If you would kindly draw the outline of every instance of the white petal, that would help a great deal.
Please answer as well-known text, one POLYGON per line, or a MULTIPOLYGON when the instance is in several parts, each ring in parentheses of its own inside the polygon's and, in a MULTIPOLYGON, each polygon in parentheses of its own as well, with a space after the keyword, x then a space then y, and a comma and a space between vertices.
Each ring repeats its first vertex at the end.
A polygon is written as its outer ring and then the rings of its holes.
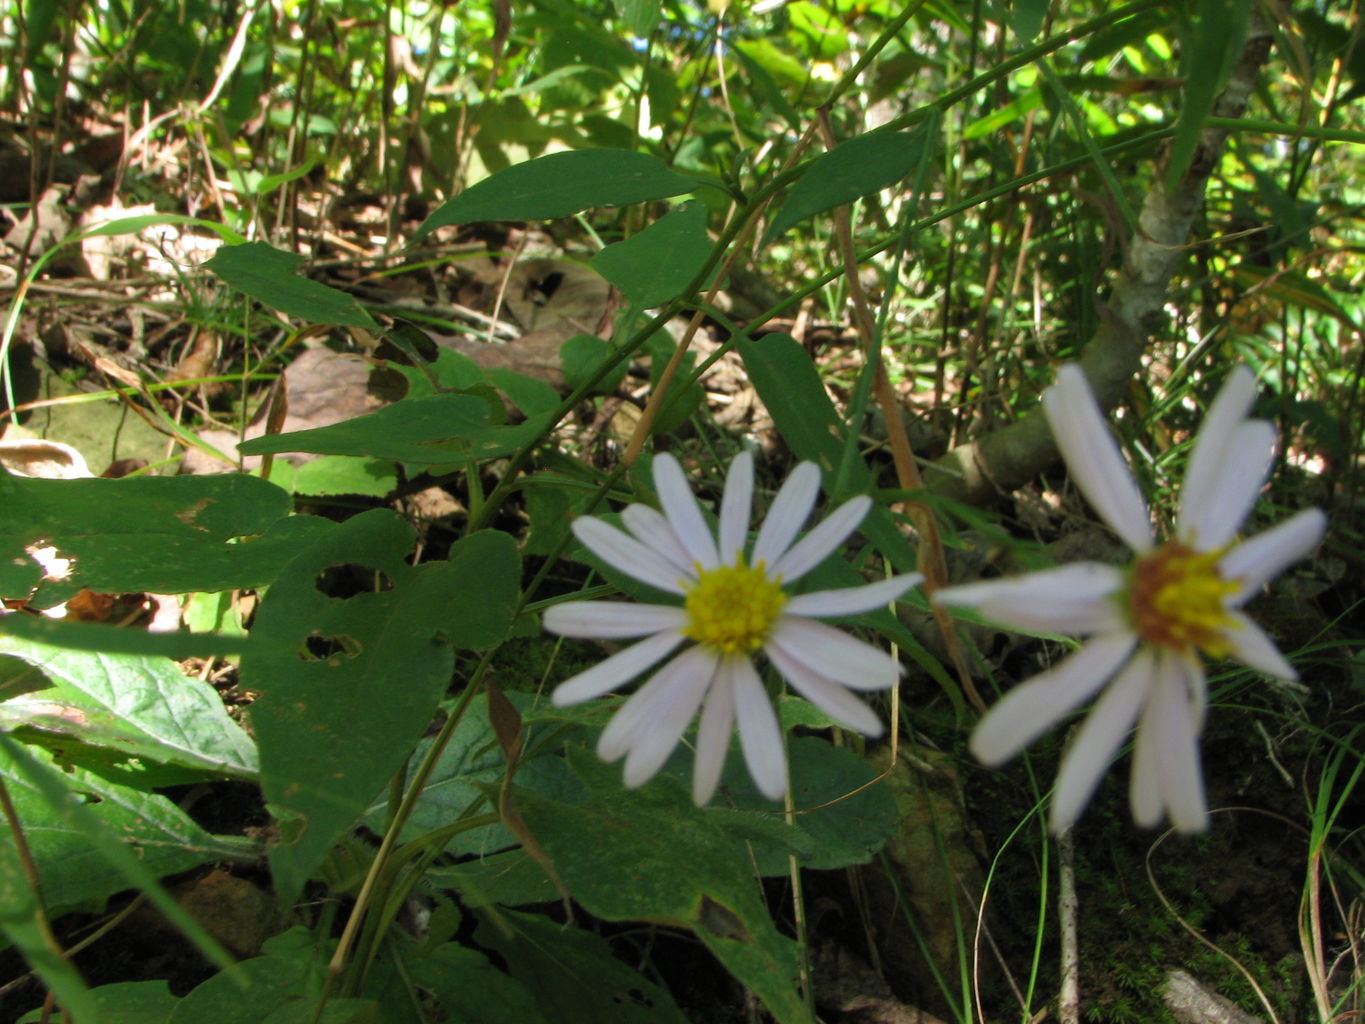
POLYGON ((1011 758, 1097 693, 1130 655, 1137 642, 1135 634, 1119 631, 1092 638, 1050 669, 1011 689, 982 719, 972 734, 969 747, 980 762, 994 766, 1011 758))
POLYGON ((815 592, 790 597, 784 607, 784 612, 800 616, 825 617, 854 615, 884 607, 924 580, 919 572, 896 576, 860 586, 815 592))
POLYGON ((1237 429, 1245 420, 1255 397, 1255 379, 1249 368, 1240 364, 1229 375, 1209 409, 1198 432, 1187 466, 1181 492, 1182 504, 1178 525, 1180 535, 1187 536, 1189 527, 1186 510, 1207 508, 1222 468, 1227 460, 1229 447, 1237 429))
POLYGON ((1181 539, 1199 551, 1212 551, 1222 547, 1232 540, 1252 507, 1269 473, 1275 440, 1275 428, 1265 421, 1251 421, 1240 424, 1225 447, 1225 460, 1217 467, 1214 477, 1204 489, 1197 489, 1194 497, 1182 493, 1178 532, 1181 539))
POLYGON ((1223 631, 1223 636, 1231 647, 1234 656, 1248 666, 1273 677, 1292 681, 1298 679, 1298 674, 1272 641, 1255 622, 1241 612, 1229 612, 1234 627, 1223 631))
POLYGON ((820 469, 814 462, 802 462, 795 468, 780 489, 759 531, 749 562, 752 567, 761 564, 769 567, 787 550, 811 512, 820 486, 820 469))
POLYGON ((1055 440, 1079 488, 1093 507, 1134 551, 1141 553, 1152 548, 1152 535, 1148 511, 1135 482, 1123 459, 1118 446, 1096 402, 1084 373, 1077 364, 1067 364, 1059 369, 1055 384, 1043 394, 1042 405, 1055 440))
POLYGON ((699 806, 704 806, 714 794, 725 764, 735 713, 735 700, 733 676, 726 666, 727 659, 722 661, 703 705, 698 731, 693 776, 693 800, 699 806))
POLYGON ((974 607, 983 616, 1001 624, 1029 630, 1081 634, 1106 633, 1122 628, 1126 619, 1113 596, 1125 588, 1124 572, 1117 567, 1093 562, 1080 562, 1016 577, 944 588, 934 592, 931 599, 936 603, 974 607))
POLYGON ((798 579, 834 552, 864 519, 872 503, 869 497, 862 494, 842 504, 798 542, 779 557, 769 570, 770 577, 779 578, 786 582, 798 579))
POLYGON ((642 728, 653 719, 658 708, 672 703, 679 687, 686 691, 689 684, 700 677, 703 688, 714 673, 715 658, 702 648, 693 647, 667 663, 625 702, 603 731, 599 739, 597 749, 599 757, 606 761, 613 761, 630 751, 639 740, 642 728))
POLYGON ((1219 570, 1225 580, 1240 582, 1240 589, 1230 599, 1230 603, 1239 606, 1260 590, 1262 586, 1288 566, 1304 557, 1317 547, 1327 527, 1327 517, 1319 509, 1306 509, 1280 524, 1232 548, 1219 563, 1219 570))
POLYGON ((664 513, 691 559, 706 569, 715 568, 719 561, 714 539, 680 465, 672 455, 663 452, 653 458, 653 478, 664 513))
POLYGON ((1142 827, 1154 827, 1168 813, 1173 826, 1183 832, 1203 831, 1207 824, 1207 813, 1195 730, 1190 707, 1187 667, 1179 654, 1163 651, 1157 658, 1156 675, 1151 694, 1139 722, 1130 787, 1130 801, 1135 822, 1142 827))
POLYGON ((553 704, 560 707, 571 706, 600 696, 629 681, 652 666, 668 654, 682 642, 683 636, 675 631, 667 631, 643 640, 617 653, 588 669, 575 675, 556 688, 552 695, 553 704))
POLYGON ((659 632, 680 630, 688 624, 685 609, 669 606, 625 603, 604 601, 574 601, 551 606, 543 613, 542 622, 545 629, 559 635, 581 638, 614 639, 637 637, 659 632))
POLYGON ((1149 693, 1155 677, 1155 657, 1150 649, 1140 648, 1107 689, 1088 717, 1063 759, 1053 797, 1050 828, 1058 834, 1073 824, 1107 770, 1110 761, 1132 728, 1149 693))
POLYGON ((729 658, 732 665, 736 710, 743 752, 750 774, 761 793, 770 800, 780 800, 787 791, 787 766, 782 732, 771 702, 752 664, 747 659, 729 658))
POLYGON ((765 650, 770 652, 776 648, 821 676, 853 689, 868 691, 887 689, 895 685, 901 673, 900 667, 890 655, 827 624, 784 614, 774 625, 765 644, 765 650))
POLYGON ((768 646, 765 651, 773 665, 787 680, 795 691, 842 725, 870 737, 878 737, 883 731, 883 724, 870 708, 841 685, 817 674, 779 648, 768 646))
POLYGON ((697 712, 717 670, 717 659, 703 648, 693 648, 678 657, 669 667, 678 666, 677 671, 666 678, 663 670, 656 678, 660 694, 650 703, 647 716, 638 725, 624 766, 623 779, 626 787, 635 788, 651 778, 669 757, 697 712))
POLYGON ((747 452, 742 452, 732 461, 727 477, 721 505, 719 528, 719 560, 722 565, 734 565, 743 550, 747 536, 752 507, 754 473, 752 456, 747 452))
POLYGON ((667 559, 683 575, 691 579, 696 573, 693 561, 672 526, 664 515, 652 507, 640 504, 632 504, 621 511, 621 518, 632 534, 648 548, 667 559))
POLYGON ((595 517, 581 516, 573 521, 572 528, 575 535, 590 551, 605 562, 641 581, 664 591, 679 594, 684 594, 683 573, 669 561, 626 533, 595 517))

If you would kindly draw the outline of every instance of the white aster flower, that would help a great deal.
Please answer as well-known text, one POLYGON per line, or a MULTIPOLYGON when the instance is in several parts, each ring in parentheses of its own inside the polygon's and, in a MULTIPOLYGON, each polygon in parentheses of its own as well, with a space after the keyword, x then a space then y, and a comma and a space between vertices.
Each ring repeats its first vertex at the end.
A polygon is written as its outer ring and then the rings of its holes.
POLYGON ((946 588, 933 595, 938 603, 975 607, 984 617, 1015 627, 1086 636, 1084 644, 1054 667, 1010 691, 979 723, 969 745, 986 765, 1001 764, 1104 689, 1063 759, 1052 801, 1051 828, 1061 832, 1075 821, 1125 737, 1138 726, 1129 796, 1136 823, 1149 828, 1166 816, 1182 832, 1203 830, 1207 814, 1197 741, 1206 708, 1206 677, 1199 651, 1215 659, 1230 656, 1268 675, 1291 680, 1297 674, 1267 636, 1240 609, 1268 580, 1318 545, 1327 523, 1320 510, 1304 510, 1277 527, 1239 544, 1235 536, 1269 473, 1276 432, 1268 422, 1245 419, 1255 395, 1254 375, 1245 367, 1235 368, 1209 410, 1187 465, 1174 538, 1155 542, 1148 512, 1079 366, 1064 366, 1042 399, 1046 417, 1079 490, 1135 554, 1127 567, 1084 562, 1010 579, 946 588))
POLYGON ((637 787, 656 773, 701 708, 693 782, 694 802, 705 805, 718 785, 734 722, 738 722, 742 750, 751 776, 764 796, 779 800, 788 788, 785 752, 779 722, 751 658, 760 650, 795 690, 837 722, 872 737, 882 732, 880 719, 848 690, 876 691, 893 687, 901 670, 890 655, 810 617, 853 615, 885 606, 923 578, 915 573, 856 587, 789 596, 783 589, 826 559, 862 521, 872 503, 865 495, 847 501, 798 541, 797 536, 817 498, 821 475, 815 463, 801 463, 780 489, 747 557, 745 551, 753 489, 753 459, 745 452, 731 462, 720 507, 718 535, 713 537, 677 460, 667 453, 653 457, 653 476, 664 513, 637 503, 621 512, 626 532, 588 515, 573 522, 576 538, 606 563, 655 588, 684 598, 681 606, 572 601, 545 610, 544 628, 564 636, 601 639, 646 638, 561 684, 552 695, 557 706, 574 705, 606 694, 660 662, 684 643, 691 643, 627 700, 602 733, 596 751, 607 762, 625 756, 624 780, 637 787))

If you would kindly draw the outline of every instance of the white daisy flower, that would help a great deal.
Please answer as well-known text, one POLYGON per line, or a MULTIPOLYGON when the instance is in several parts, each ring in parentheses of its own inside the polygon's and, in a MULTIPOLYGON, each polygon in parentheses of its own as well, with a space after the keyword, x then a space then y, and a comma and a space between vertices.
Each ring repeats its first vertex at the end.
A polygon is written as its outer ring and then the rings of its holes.
POLYGON ((1232 656, 1252 668, 1283 679, 1295 679, 1295 671, 1261 629, 1239 610, 1268 580, 1317 546, 1327 522, 1321 510, 1306 510, 1253 539, 1238 544, 1235 536, 1268 475, 1276 435, 1270 423, 1246 419, 1255 395, 1254 375, 1246 367, 1235 368, 1209 410, 1187 465, 1175 537, 1156 543, 1147 507, 1078 365, 1065 365, 1042 399, 1047 420, 1080 491, 1135 554, 1127 568, 1081 562, 1016 578, 941 589, 932 598, 939 603, 974 607, 985 617, 1014 627, 1087 636, 1084 645, 1052 668, 1010 691, 980 722, 971 738, 971 751, 988 766, 1003 763, 1103 689, 1103 693, 1063 759, 1052 800, 1051 825, 1059 833, 1074 823, 1127 734, 1138 726, 1129 798, 1136 823, 1150 828, 1167 815, 1178 830, 1192 833, 1206 827, 1207 812, 1197 742, 1206 709, 1206 677, 1199 651, 1215 659, 1232 656))
POLYGON ((796 537, 816 501, 821 475, 815 463, 801 463, 780 489, 747 557, 745 551, 753 489, 753 459, 745 452, 731 462, 720 507, 718 537, 712 535, 677 460, 667 453, 654 456, 653 473, 663 512, 635 503, 620 514, 628 533, 588 515, 573 522, 576 538, 606 563, 655 588, 684 598, 681 606, 572 601, 547 608, 542 621, 547 631, 580 639, 646 638, 561 684, 552 695, 557 706, 570 706, 604 695, 657 664, 685 643, 690 645, 661 668, 620 709, 602 733, 596 751, 607 762, 625 756, 624 780, 632 788, 652 777, 669 756, 700 707, 692 796, 698 805, 706 804, 719 782, 733 724, 738 722, 742 750, 751 776, 764 796, 779 800, 788 789, 785 751, 779 722, 752 660, 760 650, 797 692, 842 725, 869 736, 881 735, 882 722, 848 690, 879 691, 895 685, 901 669, 890 655, 810 617, 853 615, 885 606, 923 578, 910 573, 859 587, 791 595, 783 589, 829 557, 861 522, 872 504, 866 495, 847 500, 799 541, 796 537))

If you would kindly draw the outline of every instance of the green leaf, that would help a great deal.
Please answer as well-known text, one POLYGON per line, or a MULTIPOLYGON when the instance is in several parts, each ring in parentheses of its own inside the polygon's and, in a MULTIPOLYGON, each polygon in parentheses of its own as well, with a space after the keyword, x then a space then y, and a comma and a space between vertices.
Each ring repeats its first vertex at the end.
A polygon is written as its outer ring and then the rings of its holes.
POLYGON ((647 38, 660 23, 663 13, 661 6, 654 0, 613 0, 619 16, 621 16, 632 35, 642 39, 647 38))
POLYGON ((428 725, 453 670, 453 646, 481 650, 499 641, 510 625, 520 574, 515 542, 506 533, 487 531, 464 538, 451 549, 448 561, 408 565, 415 532, 389 510, 376 509, 349 520, 289 564, 263 600, 242 669, 243 684, 262 691, 250 714, 260 751, 262 786, 280 821, 281 842, 269 851, 277 889, 284 901, 292 900, 335 840, 350 827, 403 762, 428 725), (320 589, 326 572, 347 565, 355 579, 371 580, 373 588, 339 600, 320 589))
POLYGON ((683 783, 663 775, 638 790, 626 790, 619 780, 619 768, 603 764, 580 746, 568 747, 570 765, 589 791, 588 801, 571 806, 516 788, 516 805, 572 896, 595 916, 614 921, 649 919, 691 929, 739 981, 757 993, 774 1017, 785 1024, 811 1020, 795 987, 796 946, 777 931, 763 904, 748 861, 741 849, 707 812, 694 806, 683 783))
POLYGON ((1042 26, 1051 5, 1051 0, 1012 0, 1011 20, 1017 37, 1021 42, 1027 43, 1032 41, 1042 26))
POLYGON ((524 416, 539 416, 557 410, 561 403, 559 393, 547 383, 506 368, 493 368, 486 371, 486 378, 512 402, 524 416))
MULTIPOLYGON (((44 573, 26 549, 48 545, 73 563, 56 601, 64 599, 83 586, 102 593, 162 593, 205 592, 265 585, 273 579, 285 553, 332 527, 331 522, 313 517, 289 517, 292 501, 285 491, 255 477, 239 474, 193 477, 52 480, 20 478, 0 472, 0 596, 29 599, 44 573)), ((39 596, 54 588, 49 580, 39 596)))
MULTIPOLYGON (((215 964, 227 968, 233 962, 219 944, 191 919, 156 881, 157 876, 178 872, 208 861, 253 856, 253 843, 208 835, 167 798, 122 787, 75 768, 63 770, 44 751, 29 749, 0 731, 0 769, 42 878, 44 901, 50 912, 83 905, 101 905, 109 895, 132 886, 142 890, 153 904, 215 964)), ((26 880, 14 874, 17 859, 0 856, 0 893, 28 888, 26 880)), ((10 928, 8 908, 17 905, 6 900, 0 920, 10 928)))
POLYGON ((312 323, 343 325, 374 330, 378 327, 367 312, 347 293, 300 276, 296 273, 304 260, 302 256, 272 247, 263 242, 248 242, 240 245, 223 246, 203 265, 226 283, 269 307, 312 323))
POLYGON ((298 927, 266 942, 265 955, 239 963, 233 975, 219 974, 200 984, 178 1003, 166 1024, 357 1024, 379 1024, 381 1018, 374 1000, 330 998, 320 1010, 318 1005, 327 956, 313 935, 298 927))
POLYGON ((405 399, 371 413, 322 428, 258 437, 238 446, 244 454, 274 454, 293 452, 362 456, 418 464, 449 464, 493 458, 513 452, 535 439, 547 423, 544 413, 513 426, 491 425, 489 403, 479 396, 466 394, 436 394, 425 397, 405 399))
MULTIPOLYGON (((885 784, 868 785, 878 774, 855 753, 816 737, 796 737, 788 742, 792 799, 800 828, 809 838, 795 854, 802 867, 827 870, 867 863, 895 831, 897 823, 896 803, 885 784)), ((757 791, 740 757, 731 754, 722 782, 729 803, 739 811, 771 812, 774 804, 757 791)), ((790 870, 788 854, 794 852, 790 842, 772 843, 750 835, 749 840, 759 874, 771 877, 785 876, 790 870)))
POLYGON ((1228 80, 1236 57, 1245 42, 1252 0, 1197 0, 1195 16, 1182 37, 1182 69, 1186 80, 1181 111, 1172 136, 1166 180, 1167 192, 1173 192, 1190 164, 1215 101, 1228 80))
POLYGON ((800 459, 817 462, 825 473, 832 472, 842 459, 845 427, 824 387, 819 374, 809 354, 788 334, 768 334, 756 341, 740 344, 739 350, 750 380, 772 416, 780 434, 800 459))
MULTIPOLYGON (((93 1010, 88 1018, 75 1014, 78 1021, 88 1019, 99 1024, 166 1024, 179 1001, 169 990, 166 980, 123 982, 104 985, 89 991, 93 1001, 93 1010)), ((42 1019, 42 1009, 36 1009, 19 1019, 19 1024, 35 1024, 42 1019)))
POLYGON ((109 747, 124 757, 139 757, 210 773, 250 776, 256 771, 256 752, 252 740, 229 718, 216 691, 206 683, 184 674, 176 663, 166 659, 67 650, 10 636, 0 636, 0 663, 23 662, 50 681, 48 688, 0 703, 0 730, 29 726, 50 735, 68 736, 90 745, 109 747))
MULTIPOLYGON (((489 720, 487 697, 482 693, 473 700, 438 761, 401 837, 405 841, 451 824, 470 813, 488 809, 486 786, 499 783, 508 765, 489 720)), ((581 789, 559 756, 539 756, 519 761, 516 774, 517 783, 544 795, 560 799, 581 789)), ((492 824, 457 833, 445 846, 447 852, 457 855, 474 854, 485 855, 517 845, 517 839, 503 824, 492 824)), ((365 820, 374 831, 382 833, 390 810, 386 791, 369 807, 365 820)), ((522 710, 531 707, 533 697, 511 691, 504 696, 522 710)), ((409 780, 430 744, 426 739, 418 746, 409 769, 409 780)))
POLYGON ((592 258, 589 264, 639 308, 657 307, 680 296, 701 270, 710 255, 712 246, 707 234, 707 210, 702 204, 694 201, 668 214, 629 239, 607 246, 592 258))
MULTIPOLYGON (((481 1024, 548 1024, 548 1020, 537 1007, 536 998, 526 984, 496 968, 483 953, 455 943, 447 943, 419 958, 415 958, 406 966, 411 979, 433 993, 447 1020, 477 1022, 481 1024)), ((540 978, 533 981, 538 990, 540 978)))
MULTIPOLYGON (((586 384, 604 365, 617 357, 620 353, 611 343, 592 335, 580 334, 567 339, 560 348, 561 367, 567 384, 571 389, 576 390, 586 384)), ((627 360, 619 360, 614 368, 594 386, 594 393, 613 394, 618 389, 628 370, 627 360)))
POLYGON ((687 1024, 669 993, 613 956, 607 943, 597 935, 578 928, 569 928, 538 915, 502 910, 495 919, 496 925, 481 923, 475 935, 478 944, 502 955, 512 977, 524 985, 535 999, 541 1017, 558 1024, 687 1024))
POLYGON ((301 464, 294 472, 292 486, 294 493, 312 496, 357 495, 379 497, 386 495, 398 485, 396 469, 391 462, 341 455, 325 456, 301 464))
POLYGON ((931 154, 932 140, 929 129, 937 123, 930 119, 909 132, 872 132, 849 140, 813 160, 795 185, 764 236, 764 244, 778 237, 790 227, 812 216, 896 184, 931 154))
POLYGON ((596 206, 617 206, 672 197, 693 191, 702 182, 676 173, 655 156, 634 151, 610 149, 590 149, 550 154, 509 167, 472 186, 434 211, 420 228, 417 238, 441 226, 489 220, 521 220, 544 219, 568 216, 596 206))
POLYGON ((245 651, 249 642, 240 636, 196 633, 153 633, 139 629, 68 621, 33 615, 2 615, 0 619, 0 634, 58 647, 81 651, 167 658, 178 660, 212 654, 235 655, 245 651))

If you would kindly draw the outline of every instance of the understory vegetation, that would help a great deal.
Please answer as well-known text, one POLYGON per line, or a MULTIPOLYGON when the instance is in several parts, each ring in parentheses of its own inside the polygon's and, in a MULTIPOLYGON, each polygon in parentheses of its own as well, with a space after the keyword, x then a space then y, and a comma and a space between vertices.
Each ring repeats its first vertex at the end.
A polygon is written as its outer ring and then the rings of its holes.
POLYGON ((1365 586, 1365 26, 1358 1, 712 0, 407 0, 0 1, 0 834, 0 1021, 107 1024, 598 1024, 607 1023, 1365 1021, 1365 586))

